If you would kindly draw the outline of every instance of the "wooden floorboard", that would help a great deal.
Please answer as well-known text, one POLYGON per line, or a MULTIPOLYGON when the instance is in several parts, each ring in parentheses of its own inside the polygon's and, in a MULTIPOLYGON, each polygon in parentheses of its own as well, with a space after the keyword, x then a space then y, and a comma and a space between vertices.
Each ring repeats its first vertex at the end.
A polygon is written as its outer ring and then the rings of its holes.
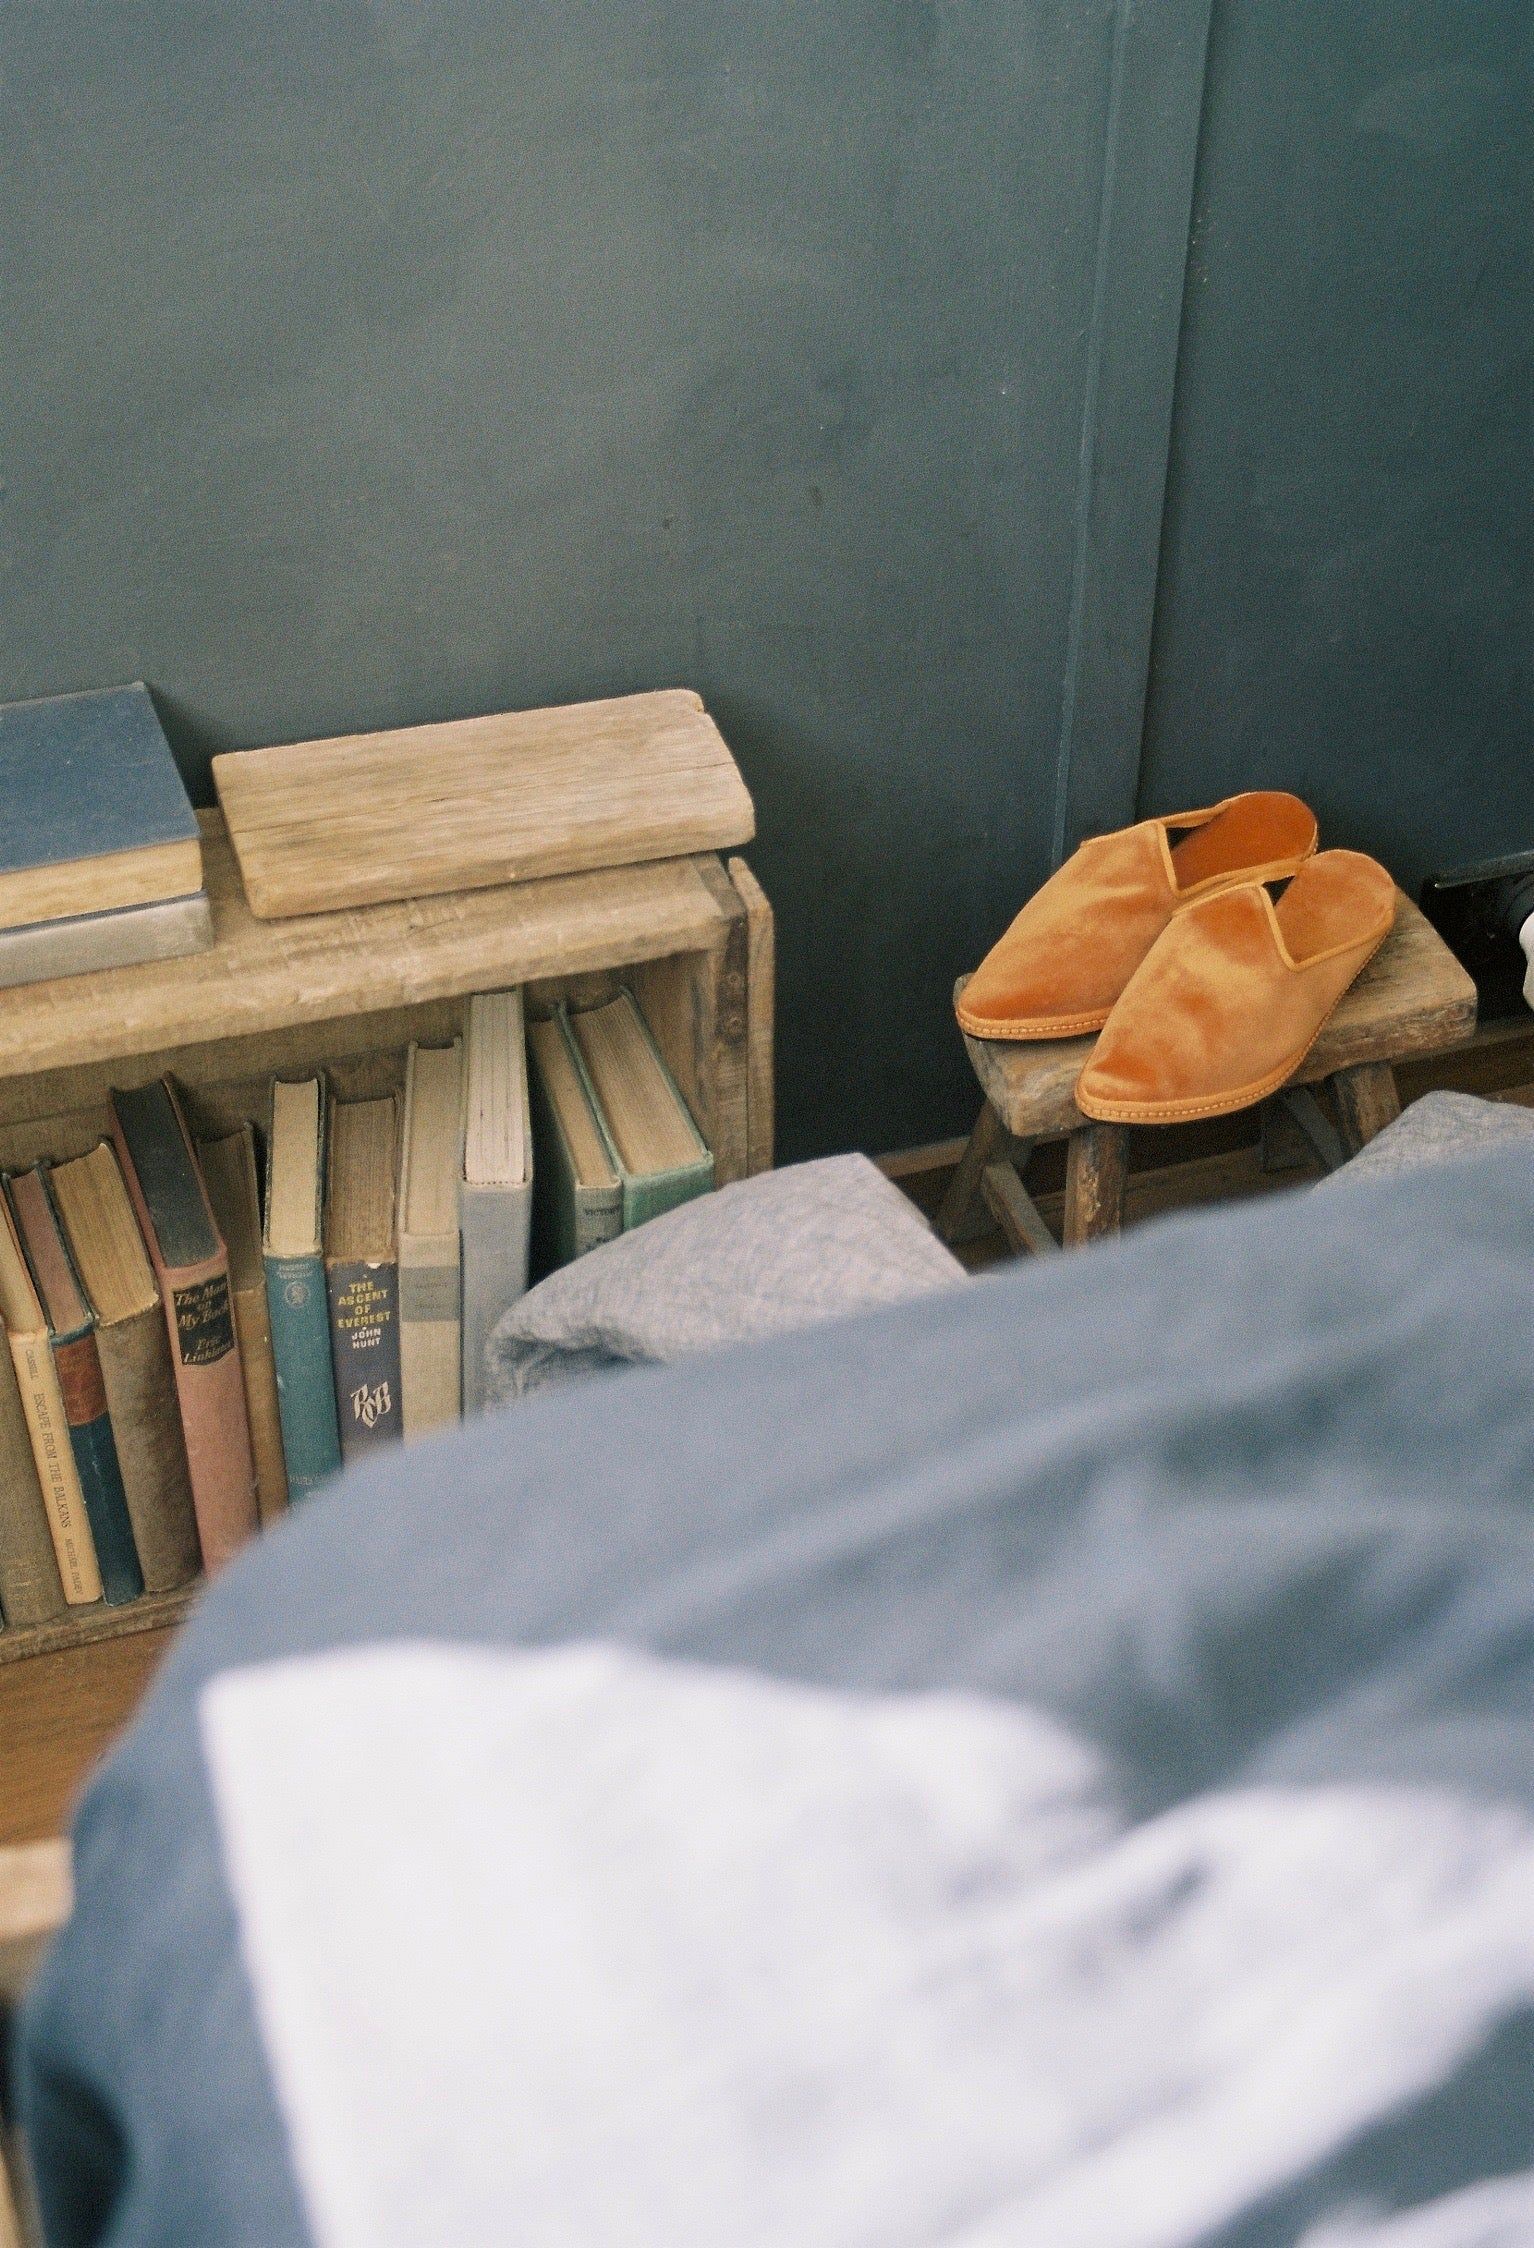
POLYGON ((173 1626, 44 1653, 0 1668, 0 1846, 55 1837, 65 1832, 79 1787, 132 1714, 174 1635, 173 1626))

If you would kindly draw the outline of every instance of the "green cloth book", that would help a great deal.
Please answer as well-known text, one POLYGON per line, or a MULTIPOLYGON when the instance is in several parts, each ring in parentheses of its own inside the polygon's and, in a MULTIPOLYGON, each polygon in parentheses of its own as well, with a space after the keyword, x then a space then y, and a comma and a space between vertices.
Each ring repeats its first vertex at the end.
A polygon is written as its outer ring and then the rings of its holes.
POLYGON ((622 1223, 626 1231, 713 1188, 714 1161, 631 993, 625 989, 604 1006, 570 1015, 568 1027, 598 1121, 620 1180, 622 1223))
POLYGON ((534 1146, 532 1240, 532 1268, 541 1275, 618 1236, 624 1224, 621 1177, 592 1104, 591 1095, 572 1039, 566 1010, 560 1005, 552 1016, 527 1025, 529 1092, 534 1146))
POLYGON ((522 992, 514 989, 472 997, 465 1031, 465 1131, 460 1203, 462 1250, 462 1402, 465 1415, 482 1410, 486 1401, 485 1344, 499 1317, 528 1287, 533 1160, 522 992))
POLYGON ((267 1144, 267 1188, 263 1254, 280 1423, 290 1502, 305 1499, 340 1468, 341 1458, 322 1234, 324 1191, 325 1106, 323 1081, 316 1078, 294 1083, 274 1081, 267 1144))

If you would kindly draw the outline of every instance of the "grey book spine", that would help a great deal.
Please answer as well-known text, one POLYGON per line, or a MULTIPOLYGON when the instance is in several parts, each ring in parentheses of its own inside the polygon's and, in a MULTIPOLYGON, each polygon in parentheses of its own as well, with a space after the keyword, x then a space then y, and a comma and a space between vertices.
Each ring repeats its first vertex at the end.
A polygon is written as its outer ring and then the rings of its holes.
POLYGON ((483 1410, 486 1402, 485 1351, 491 1331, 502 1313, 526 1291, 528 1285, 532 1200, 531 1180, 514 1186, 462 1186, 461 1200, 463 1300, 463 1409, 466 1415, 483 1410))
POLYGON ((208 898, 199 892, 188 897, 110 912, 0 930, 0 989, 108 969, 176 958, 210 949, 215 937, 208 898))

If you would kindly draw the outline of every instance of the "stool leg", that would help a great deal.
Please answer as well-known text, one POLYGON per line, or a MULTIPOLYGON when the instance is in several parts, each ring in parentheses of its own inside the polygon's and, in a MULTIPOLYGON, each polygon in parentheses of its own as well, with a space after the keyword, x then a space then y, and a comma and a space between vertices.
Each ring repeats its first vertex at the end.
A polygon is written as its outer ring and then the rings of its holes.
POLYGON ((1400 1103, 1392 1069, 1386 1062, 1361 1064, 1334 1073, 1330 1081, 1349 1152, 1356 1153, 1400 1114, 1400 1103))
POLYGON ((1092 1123, 1073 1133, 1068 1144, 1063 1239, 1067 1249, 1117 1234, 1121 1228, 1128 1167, 1129 1132, 1126 1126, 1108 1123, 1092 1123))
POLYGON ((1312 1152, 1306 1136, 1295 1118, 1280 1096, 1271 1096, 1262 1103, 1259 1124, 1259 1158, 1262 1171, 1269 1175, 1291 1171, 1308 1166, 1312 1152))
POLYGON ((1277 1110, 1287 1115, 1326 1173, 1332 1172, 1348 1159, 1348 1149, 1340 1135, 1322 1109, 1312 1088, 1290 1086, 1283 1089, 1264 1109, 1264 1125, 1271 1113, 1277 1110))
POLYGON ((987 1165, 982 1177, 982 1197, 1012 1253, 1057 1254, 1059 1246, 1050 1233, 1036 1205, 1011 1162, 997 1162, 987 1165))
POLYGON ((996 1111, 988 1100, 983 1106, 937 1212, 934 1226, 940 1238, 951 1245, 966 1235, 966 1224, 980 1193, 984 1169, 1004 1152, 1007 1136, 996 1111))

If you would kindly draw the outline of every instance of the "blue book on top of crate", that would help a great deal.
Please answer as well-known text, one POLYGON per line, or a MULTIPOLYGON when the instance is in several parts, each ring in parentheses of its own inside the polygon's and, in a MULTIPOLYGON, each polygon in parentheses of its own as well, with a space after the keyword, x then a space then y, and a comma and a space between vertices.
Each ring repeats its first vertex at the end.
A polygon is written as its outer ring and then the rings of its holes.
POLYGON ((190 897, 203 888, 201 845, 197 820, 146 686, 138 684, 0 706, 0 930, 190 897))

